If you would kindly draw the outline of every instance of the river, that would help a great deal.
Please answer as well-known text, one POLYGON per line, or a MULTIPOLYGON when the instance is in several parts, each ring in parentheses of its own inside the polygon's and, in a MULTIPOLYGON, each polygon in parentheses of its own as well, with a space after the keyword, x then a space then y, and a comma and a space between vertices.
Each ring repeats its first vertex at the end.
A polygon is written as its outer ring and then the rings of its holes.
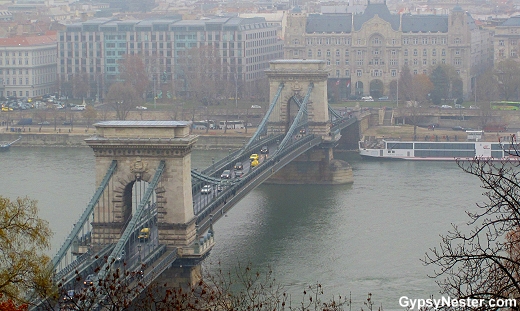
MULTIPOLYGON (((320 282, 324 287, 326 296, 352 294, 353 308, 359 310, 370 291, 376 307, 382 304, 384 309, 399 309, 398 298, 404 295, 414 298, 427 298, 431 295, 439 296, 437 285, 427 275, 432 272, 431 267, 424 267, 420 260, 428 249, 440 243, 439 235, 447 232, 453 224, 463 225, 468 219, 464 211, 474 209, 476 203, 484 200, 478 179, 462 172, 454 162, 362 161, 356 155, 346 158, 352 164, 355 182, 351 185, 326 186, 322 185, 260 185, 215 224, 216 245, 207 261, 208 268, 220 261, 225 270, 249 262, 257 269, 264 271, 272 267, 276 280, 285 286, 294 301, 299 301, 305 285, 320 282)), ((95 191, 93 152, 87 148, 27 148, 13 146, 10 151, 0 154, 2 161, 1 195, 14 199, 18 196, 27 196, 38 201, 41 217, 48 220, 54 233, 50 254, 54 254, 68 234, 95 191)), ((228 152, 195 150, 192 156, 193 167, 201 168, 210 164, 212 156, 218 160, 228 152)))

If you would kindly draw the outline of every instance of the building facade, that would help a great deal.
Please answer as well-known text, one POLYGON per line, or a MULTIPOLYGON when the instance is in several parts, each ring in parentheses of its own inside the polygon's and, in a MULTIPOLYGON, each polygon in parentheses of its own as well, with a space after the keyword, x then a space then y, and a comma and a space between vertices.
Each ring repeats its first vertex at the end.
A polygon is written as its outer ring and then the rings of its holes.
POLYGON ((56 36, 43 35, 41 36, 34 36, 3 38, 0 39, 0 97, 34 97, 55 92, 57 86, 56 83, 56 36))
POLYGON ((390 13, 386 4, 369 2, 363 14, 316 14, 294 13, 289 15, 285 37, 284 56, 290 58, 323 59, 329 65, 330 75, 329 81, 337 81, 329 85, 337 88, 338 97, 346 98, 352 95, 371 95, 377 97, 388 94, 388 87, 390 82, 397 79, 403 65, 408 65, 412 74, 428 74, 439 64, 451 64, 459 74, 463 82, 463 91, 466 96, 471 95, 473 82, 477 74, 492 64, 492 37, 490 31, 478 28, 471 16, 459 7, 455 7, 449 15, 403 15, 390 13))
POLYGON ((154 89, 162 89, 167 86, 168 92, 183 93, 186 83, 182 81, 185 77, 180 69, 179 60, 186 55, 190 49, 209 47, 218 51, 219 72, 223 73, 222 78, 235 81, 241 85, 245 83, 252 83, 264 77, 263 70, 267 69, 269 60, 283 58, 283 41, 277 38, 277 29, 266 22, 264 18, 249 18, 227 17, 199 20, 182 20, 178 18, 147 20, 129 20, 97 19, 70 25, 58 35, 58 79, 61 85, 72 80, 75 76, 87 74, 91 85, 92 94, 104 94, 111 83, 117 81, 119 74, 118 63, 127 55, 141 55, 154 89))
POLYGON ((496 64, 509 58, 519 61, 520 47, 520 16, 514 16, 509 18, 505 21, 499 25, 495 27, 494 40, 494 60, 495 64, 496 64))

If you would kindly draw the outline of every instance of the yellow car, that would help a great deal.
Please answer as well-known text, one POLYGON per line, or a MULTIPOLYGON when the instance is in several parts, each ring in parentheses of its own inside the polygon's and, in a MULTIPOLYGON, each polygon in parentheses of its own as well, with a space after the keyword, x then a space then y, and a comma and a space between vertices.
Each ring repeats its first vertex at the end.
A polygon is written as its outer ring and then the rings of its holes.
POLYGON ((250 164, 251 167, 253 168, 259 165, 259 163, 258 159, 254 159, 256 160, 252 160, 250 164))
POLYGON ((6 107, 2 107, 1 110, 1 111, 5 112, 9 111, 13 111, 13 108, 6 107))
POLYGON ((252 161, 256 160, 257 162, 259 158, 258 154, 251 154, 250 159, 252 161))

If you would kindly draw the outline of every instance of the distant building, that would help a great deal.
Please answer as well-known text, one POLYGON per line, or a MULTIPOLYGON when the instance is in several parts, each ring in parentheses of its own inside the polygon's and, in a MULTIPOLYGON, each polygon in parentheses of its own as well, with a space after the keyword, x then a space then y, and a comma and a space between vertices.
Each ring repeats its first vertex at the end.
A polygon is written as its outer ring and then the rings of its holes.
POLYGON ((90 80, 91 90, 90 94, 97 94, 101 96, 107 91, 107 87, 118 79, 119 73, 118 62, 128 54, 141 55, 152 81, 157 84, 171 81, 180 84, 180 89, 173 90, 178 93, 188 92, 182 89, 184 76, 177 63, 180 58, 185 57, 187 50, 197 47, 210 47, 217 48, 221 62, 219 70, 224 80, 235 81, 241 85, 254 82, 264 77, 264 70, 268 68, 270 60, 283 58, 283 41, 277 38, 277 27, 268 25, 264 18, 240 18, 236 17, 212 18, 201 20, 180 20, 180 16, 167 19, 135 20, 119 20, 102 18, 69 25, 58 36, 58 77, 60 86, 71 81, 75 76, 87 74, 90 80))
POLYGON ((429 74, 432 68, 440 64, 451 64, 459 74, 463 82, 463 91, 467 96, 471 91, 472 81, 478 73, 492 64, 492 39, 490 31, 481 29, 476 25, 471 15, 457 6, 447 15, 403 15, 390 13, 386 4, 369 2, 363 14, 338 13, 334 14, 316 14, 294 13, 289 15, 285 36, 284 54, 286 58, 324 59, 330 69, 330 78, 339 98, 345 98, 351 95, 371 95, 377 97, 388 94, 388 85, 392 80, 396 80, 403 65, 408 64, 412 74, 429 74))
POLYGON ((0 97, 14 96, 15 97, 35 97, 50 93, 55 92, 56 88, 56 37, 49 35, 43 35, 41 36, 32 36, 5 38, 0 38, 0 97))
POLYGON ((514 59, 520 62, 519 55, 520 57, 520 16, 513 16, 504 21, 500 24, 495 27, 494 40, 494 60, 495 64, 508 58, 514 59))

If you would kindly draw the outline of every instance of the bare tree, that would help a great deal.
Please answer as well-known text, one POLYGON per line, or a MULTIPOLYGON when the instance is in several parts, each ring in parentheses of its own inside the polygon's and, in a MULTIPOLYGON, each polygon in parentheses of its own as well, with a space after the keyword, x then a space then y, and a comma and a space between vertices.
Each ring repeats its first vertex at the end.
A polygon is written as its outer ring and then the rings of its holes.
POLYGON ((497 77, 502 98, 509 100, 513 98, 518 98, 518 91, 520 87, 520 66, 516 60, 509 58, 503 61, 502 61, 496 65, 495 70, 495 74, 497 77))
MULTIPOLYGON (((485 301, 492 299, 520 299, 520 200, 520 169, 520 164, 516 162, 497 162, 478 158, 471 161, 457 161, 459 166, 463 171, 480 179, 486 200, 467 212, 469 220, 466 226, 458 226, 454 225, 451 231, 443 237, 439 246, 433 248, 426 254, 425 263, 439 268, 434 275, 438 280, 442 293, 459 298, 483 299, 485 301)), ((518 156, 518 145, 513 135, 512 141, 503 145, 514 156, 518 156)), ((494 309, 485 304, 475 310, 489 310, 494 309)))
POLYGON ((120 62, 119 66, 120 70, 120 76, 121 80, 123 80, 125 84, 130 86, 134 89, 136 94, 141 98, 144 93, 147 89, 150 82, 147 74, 145 68, 144 64, 141 58, 137 55, 129 55, 127 54, 124 59, 120 62))
POLYGON ((130 110, 134 108, 139 102, 139 98, 137 95, 136 89, 130 84, 124 84, 119 82, 111 85, 108 92, 106 96, 107 101, 111 104, 108 104, 115 110, 116 114, 116 118, 119 120, 126 120, 127 117, 130 110))

